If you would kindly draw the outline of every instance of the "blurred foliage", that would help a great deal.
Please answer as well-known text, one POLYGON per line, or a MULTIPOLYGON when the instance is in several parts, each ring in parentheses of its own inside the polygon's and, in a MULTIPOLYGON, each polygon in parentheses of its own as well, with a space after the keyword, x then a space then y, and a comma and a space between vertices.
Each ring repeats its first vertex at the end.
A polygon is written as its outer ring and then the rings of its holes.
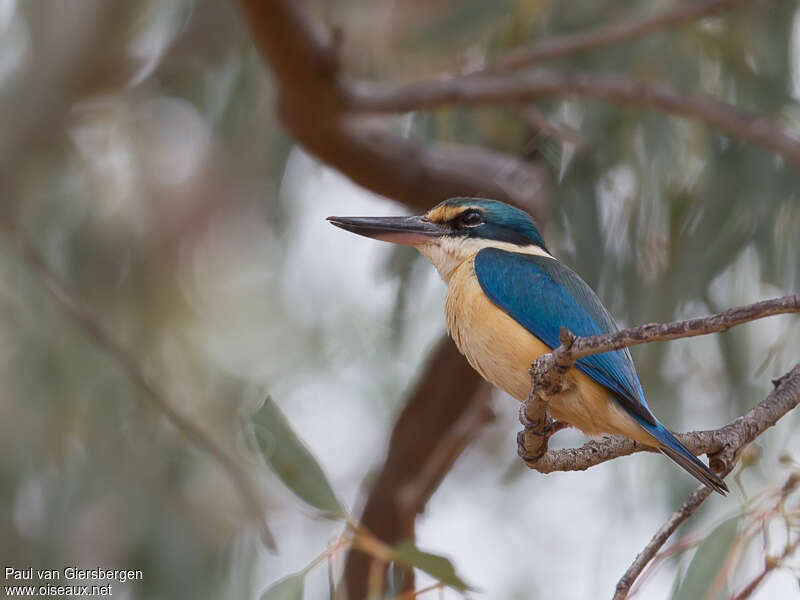
POLYGON ((318 463, 293 432, 286 419, 272 399, 268 397, 253 419, 256 437, 264 457, 282 481, 293 490, 296 495, 309 504, 333 517, 345 517, 345 512, 318 463))
POLYGON ((675 595, 675 600, 688 600, 711 597, 723 598, 729 594, 712 594, 712 588, 724 564, 726 558, 736 538, 738 518, 734 517, 723 522, 714 529, 706 538, 697 550, 675 595))
MULTIPOLYGON (((93 308, 100 324, 128 349, 163 392, 239 456, 259 484, 282 554, 266 556, 230 481, 208 457, 192 448, 102 351, 80 333, 19 260, 7 238, 0 246, 0 564, 21 566, 143 569, 145 581, 118 586, 131 598, 254 598, 271 583, 307 564, 341 529, 297 502, 262 465, 248 439, 251 415, 271 392, 321 463, 309 501, 318 507, 360 506, 360 482, 381 459, 393 415, 424 363, 424 351, 442 330, 441 287, 420 259, 347 241, 324 228, 323 216, 342 210, 400 211, 349 187, 298 152, 275 121, 273 83, 233 4, 208 0, 152 0, 133 3, 72 0, 67 11, 41 0, 0 0, 0 190, 10 227, 29 237, 73 291, 93 308)), ((621 323, 630 324, 693 316, 799 289, 800 174, 768 151, 719 134, 703 124, 654 113, 572 100, 550 100, 537 106, 554 124, 575 129, 588 145, 582 151, 537 130, 508 108, 436 110, 408 117, 403 126, 419 139, 489 147, 544 162, 557 183, 555 208, 545 233, 550 248, 592 284, 621 323)), ((456 2, 320 0, 311 3, 322 22, 342 29, 342 62, 352 75, 397 82, 476 67, 522 44, 664 9, 673 3, 654 0, 456 2)), ((800 130, 797 4, 760 0, 741 10, 628 44, 555 62, 547 67, 568 72, 619 73, 645 81, 667 80, 688 91, 707 93, 800 130)), ((770 378, 786 371, 800 356, 800 325, 782 316, 707 339, 637 347, 634 352, 651 406, 674 429, 717 427, 766 395, 770 378)), ((514 463, 512 416, 483 438, 448 499, 477 497, 481 522, 512 541, 503 498, 551 503, 566 512, 590 474, 568 480, 527 475, 501 487, 499 475, 514 463), (493 501, 483 499, 476 473, 495 473, 493 501)), ((647 509, 657 522, 695 484, 665 461, 645 463, 651 483, 639 489, 625 467, 610 466, 599 490, 611 501, 586 500, 610 522, 647 509)), ((567 559, 554 552, 533 562, 526 554, 512 575, 465 571, 465 578, 497 598, 542 585, 531 569, 549 573, 567 559)), ((757 489, 776 480, 776 455, 797 442, 790 429, 765 437, 763 459, 743 477, 743 489, 757 489)), ((327 589, 327 581, 283 580, 295 597, 327 589)), ((607 551, 573 515, 589 560, 607 551)), ((562 578, 565 598, 593 585, 590 577, 562 578)), ((298 440, 293 457, 307 474, 317 462, 298 440)), ((553 519, 546 510, 522 514, 532 531, 553 519)), ((451 543, 464 553, 482 545, 451 543)), ((285 460, 274 468, 287 479, 285 460)))
POLYGON ((408 566, 412 566, 418 568, 432 576, 444 585, 448 585, 459 591, 468 591, 470 587, 456 572, 454 567, 449 560, 443 557, 419 550, 411 542, 406 542, 395 548, 396 555, 395 560, 408 566))

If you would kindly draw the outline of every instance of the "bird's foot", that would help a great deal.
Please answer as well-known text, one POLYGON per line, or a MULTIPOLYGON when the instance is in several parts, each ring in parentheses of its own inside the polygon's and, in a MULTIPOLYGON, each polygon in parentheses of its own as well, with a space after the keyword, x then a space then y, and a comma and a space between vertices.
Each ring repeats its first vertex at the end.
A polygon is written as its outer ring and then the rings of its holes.
POLYGON ((536 434, 532 434, 527 430, 522 430, 517 433, 517 452, 519 457, 526 463, 534 463, 543 457, 547 450, 547 446, 544 444, 533 442, 529 436, 536 434), (539 448, 535 451, 528 451, 531 446, 536 446, 539 448))
POLYGON ((529 411, 532 403, 538 401, 530 399, 521 403, 518 412, 518 417, 525 430, 536 436, 544 436, 549 435, 555 422, 546 406, 540 407, 535 407, 532 411, 535 417, 531 417, 529 411))
POLYGON ((520 405, 519 414, 519 420, 524 429, 517 434, 518 455, 527 463, 534 463, 547 453, 549 437, 557 430, 563 428, 552 417, 546 402, 532 396, 520 405))

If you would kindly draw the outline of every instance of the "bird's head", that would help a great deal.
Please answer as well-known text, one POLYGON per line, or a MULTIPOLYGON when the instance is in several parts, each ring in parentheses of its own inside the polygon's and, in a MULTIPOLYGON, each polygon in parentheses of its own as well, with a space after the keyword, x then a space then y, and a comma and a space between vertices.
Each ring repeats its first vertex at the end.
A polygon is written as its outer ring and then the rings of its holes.
POLYGON ((544 255, 549 255, 537 226, 532 218, 524 211, 499 201, 474 198, 451 198, 439 204, 421 216, 401 217, 328 217, 331 223, 350 232, 376 239, 415 247, 436 266, 443 278, 447 282, 455 268, 483 248, 496 247, 516 252, 544 255))

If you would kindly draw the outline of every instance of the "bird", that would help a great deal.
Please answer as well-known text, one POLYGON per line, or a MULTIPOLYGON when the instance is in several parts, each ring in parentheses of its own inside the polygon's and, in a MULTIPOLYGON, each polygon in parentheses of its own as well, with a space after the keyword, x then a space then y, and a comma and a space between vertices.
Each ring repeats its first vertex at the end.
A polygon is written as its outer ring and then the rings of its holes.
MULTIPOLYGON (((530 366, 535 359, 559 346, 562 326, 577 336, 590 336, 618 331, 618 326, 595 292, 582 278, 550 253, 533 218, 521 209, 493 199, 458 197, 446 200, 419 216, 369 217, 327 217, 330 223, 346 231, 378 240, 415 247, 436 268, 447 286, 445 309, 447 331, 470 365, 485 379, 522 403, 530 396, 530 366)), ((692 453, 656 418, 648 405, 630 351, 626 348, 580 358, 566 374, 568 390, 548 400, 552 418, 576 427, 588 435, 619 434, 660 451, 702 483, 724 496, 729 491, 724 481, 692 453)))

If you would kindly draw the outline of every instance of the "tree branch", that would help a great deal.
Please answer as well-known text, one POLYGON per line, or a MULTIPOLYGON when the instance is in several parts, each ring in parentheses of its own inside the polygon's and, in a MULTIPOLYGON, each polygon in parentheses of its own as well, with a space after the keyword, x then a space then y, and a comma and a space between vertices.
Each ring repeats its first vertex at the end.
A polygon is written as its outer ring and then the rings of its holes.
POLYGON ((613 600, 624 600, 628 595, 631 587, 647 564, 653 559, 661 547, 680 525, 693 515, 703 502, 708 498, 712 491, 708 486, 700 486, 691 493, 687 499, 670 517, 665 524, 661 526, 644 549, 637 556, 633 563, 618 582, 614 593, 613 600))
POLYGON ((735 7, 738 4, 745 4, 744 0, 705 0, 673 8, 652 16, 638 17, 603 26, 591 31, 547 39, 528 47, 517 49, 492 61, 485 71, 499 72, 511 70, 529 65, 561 58, 583 52, 605 48, 648 36, 661 31, 677 28, 735 7))
MULTIPOLYGON (((484 105, 528 102, 547 97, 575 96, 629 106, 655 109, 683 117, 699 119, 727 133, 771 149, 800 168, 800 144, 774 122, 704 95, 686 95, 667 85, 652 85, 612 76, 522 73, 506 76, 477 74, 402 86, 385 86, 350 80, 341 75, 334 39, 305 14, 300 4, 286 0, 240 0, 256 42, 272 68, 278 83, 278 111, 283 124, 305 148, 361 185, 417 208, 426 208, 446 197, 469 194, 490 196, 530 209, 540 220, 546 215, 547 181, 539 169, 517 158, 481 150, 423 144, 393 133, 388 127, 369 118, 369 113, 400 113, 447 105, 484 105)), ((410 485, 397 485, 390 462, 396 455, 401 474, 411 463, 403 463, 402 454, 413 449, 413 445, 395 443, 401 436, 400 420, 394 432, 387 464, 364 512, 366 526, 395 528, 394 517, 382 511, 389 509, 404 519, 396 531, 376 535, 385 540, 392 535, 413 537, 413 506, 420 510, 465 441, 452 444, 453 451, 429 450, 424 456, 445 456, 430 471, 403 475, 410 485), (397 508, 397 499, 405 495, 404 508, 397 508), (374 518, 366 515, 375 506, 374 518)), ((715 437, 719 432, 697 432, 700 442, 718 445, 717 458, 724 469, 733 468, 733 451, 757 436, 798 403, 798 365, 769 398, 735 422, 722 442, 715 437), (786 402, 768 402, 777 392, 786 402), (776 416, 776 407, 786 405, 784 412, 776 416)), ((702 11, 734 2, 707 2, 684 10, 683 16, 661 16, 658 25, 642 20, 587 34, 597 47, 645 35, 647 27, 667 28, 702 16, 702 11)), ((369 560, 364 569, 357 550, 350 550, 345 575, 348 585, 369 585, 369 560)), ((592 46, 575 36, 559 50, 538 50, 544 53, 575 52, 592 46)), ((694 501, 691 496, 674 528, 694 511, 708 492, 703 489, 694 501)), ((459 414, 448 408, 451 423, 444 431, 469 431, 472 426, 451 428, 454 417, 461 415, 469 422, 462 404, 459 414)), ((678 338, 701 334, 690 329, 678 338)), ((431 403, 425 403, 426 419, 430 417, 431 403)), ((470 373, 459 356, 454 355, 466 373, 470 373)), ((428 439, 416 432, 416 441, 428 439)), ((664 540, 674 529, 665 529, 664 540)), ((539 462, 552 457, 548 452, 539 462)))
POLYGON ((723 332, 733 327, 762 318, 781 314, 800 313, 800 294, 793 294, 730 309, 718 314, 669 323, 651 323, 603 335, 581 338, 577 337, 571 340, 568 348, 563 345, 554 352, 559 355, 558 362, 574 361, 586 356, 618 349, 629 346, 656 341, 665 341, 723 332))
MULTIPOLYGON (((723 477, 731 471, 735 464, 734 456, 737 451, 757 438, 769 427, 775 424, 781 417, 800 403, 800 362, 791 371, 776 381, 776 386, 769 396, 745 415, 719 431, 723 431, 729 428, 736 429, 738 438, 735 442, 735 446, 719 450, 718 454, 729 449, 733 452, 725 452, 727 459, 719 468, 719 474, 723 477)), ((613 599, 624 600, 627 596, 632 585, 645 567, 679 526, 693 514, 711 493, 711 487, 699 486, 684 503, 656 533, 619 581, 613 599)))
MULTIPOLYGON (((496 198, 527 209, 542 223, 547 221, 550 195, 549 176, 543 167, 509 155, 482 149, 419 142, 396 134, 382 122, 350 112, 345 99, 351 96, 350 84, 340 73, 334 38, 305 13, 303 3, 286 0, 240 0, 255 42, 273 71, 278 86, 278 114, 284 126, 306 150, 366 188, 399 201, 415 209, 426 209, 448 197, 471 195, 496 198)), ((467 364, 449 341, 440 348, 394 428, 386 461, 367 501, 362 518, 363 525, 388 544, 414 538, 414 520, 455 459, 487 417, 487 407, 469 409, 476 404, 464 400, 474 398, 482 380, 467 364)), ((355 548, 347 556, 344 577, 350 599, 364 598, 368 592, 371 559, 355 548)), ((371 571, 385 579, 385 565, 371 571)), ((404 586, 413 586, 413 576, 406 576, 404 586)))
POLYGON ((426 209, 448 197, 471 195, 496 198, 525 208, 541 221, 547 216, 547 206, 550 193, 548 176, 544 168, 514 156, 482 149, 420 142, 394 133, 386 124, 350 111, 347 99, 355 95, 352 84, 340 74, 334 38, 305 12, 303 3, 286 0, 241 0, 241 4, 256 43, 272 69, 278 84, 278 113, 283 124, 304 148, 357 183, 377 193, 397 200, 417 209, 426 209))
MULTIPOLYGON (((712 316, 662 324, 649 324, 604 335, 579 338, 562 328, 561 337, 562 344, 552 352, 537 359, 532 366, 532 396, 521 406, 520 419, 527 428, 517 437, 521 455, 528 466, 543 473, 585 469, 617 457, 652 449, 621 436, 609 437, 599 441, 592 441, 577 449, 547 451, 547 444, 554 427, 548 408, 548 398, 563 391, 565 386, 565 375, 577 359, 590 355, 619 349, 631 345, 722 332, 734 326, 773 315, 800 312, 800 293, 732 309, 712 316)), ((745 414, 720 429, 679 434, 678 438, 693 454, 709 454, 711 468, 723 477, 733 469, 739 451, 757 438, 800 403, 800 362, 791 371, 776 381, 773 392, 745 414)), ((711 487, 701 486, 694 491, 684 503, 658 531, 618 583, 614 600, 626 598, 634 581, 680 524, 690 517, 712 492, 711 487)))
POLYGON ((706 95, 685 94, 670 85, 662 83, 653 84, 638 82, 616 75, 570 74, 535 72, 522 72, 505 75, 479 74, 426 81, 400 86, 380 85, 362 82, 349 87, 347 100, 351 110, 378 113, 400 113, 451 105, 490 105, 536 101, 548 97, 578 97, 626 106, 658 110, 678 116, 700 120, 732 136, 741 138, 769 149, 779 154, 796 167, 800 168, 800 141, 787 134, 781 126, 773 121, 706 95))
MULTIPOLYGON (((585 444, 582 448, 547 451, 552 422, 547 411, 548 398, 563 391, 566 373, 577 360, 586 356, 619 349, 633 345, 723 332, 735 326, 768 316, 800 312, 800 293, 735 308, 711 316, 661 324, 653 323, 598 336, 577 337, 562 329, 562 344, 552 352, 537 359, 532 366, 532 396, 521 406, 521 420, 527 428, 517 437, 521 455, 529 467, 542 473, 583 470, 618 457, 653 449, 621 436, 612 436, 585 444)), ((763 412, 758 405, 745 416, 718 430, 677 434, 680 441, 696 454, 716 454, 727 448, 738 448, 745 444, 738 442, 751 427, 761 427, 758 435, 795 406, 784 407, 773 405, 763 412)))
MULTIPOLYGON (((368 497, 361 519, 363 526, 384 543, 391 545, 415 539, 414 526, 416 516, 422 512, 427 502, 464 448, 493 416, 486 400, 486 383, 467 363, 450 340, 442 338, 424 373, 394 426, 386 459, 368 497)), ((369 555, 357 549, 351 549, 347 556, 344 575, 348 598, 356 600, 366 597, 371 559, 369 555)), ((400 587, 405 590, 413 590, 413 573, 405 572, 400 587)), ((386 570, 384 565, 381 572, 382 579, 386 570)))
POLYGON ((264 516, 264 508, 259 494, 247 473, 236 458, 232 455, 209 433, 184 413, 156 388, 142 370, 136 358, 104 330, 91 308, 73 295, 56 273, 52 271, 30 241, 22 235, 16 235, 12 232, 11 239, 19 257, 39 280, 43 286, 88 338, 92 340, 153 403, 176 429, 193 445, 213 458, 231 480, 239 494, 244 506, 258 526, 262 540, 270 549, 276 549, 275 542, 264 516))

